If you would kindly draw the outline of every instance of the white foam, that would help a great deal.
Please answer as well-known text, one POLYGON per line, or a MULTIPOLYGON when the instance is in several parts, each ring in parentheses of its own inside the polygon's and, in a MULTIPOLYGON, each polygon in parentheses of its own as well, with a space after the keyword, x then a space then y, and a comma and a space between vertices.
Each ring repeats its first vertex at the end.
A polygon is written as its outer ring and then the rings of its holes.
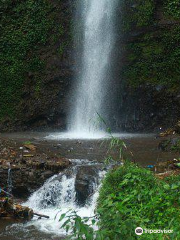
POLYGON ((83 132, 62 132, 49 134, 49 135, 45 137, 45 139, 50 140, 65 140, 69 139, 69 140, 73 139, 78 140, 91 140, 106 139, 110 139, 113 137, 111 136, 122 139, 137 138, 144 138, 149 137, 154 135, 150 134, 142 134, 124 133, 114 133, 111 135, 105 132, 85 132, 81 131, 83 132))
POLYGON ((81 131, 83 132, 66 132, 51 134, 45 137, 45 138, 50 140, 67 139, 101 139, 106 138, 108 137, 107 133, 103 132, 87 132, 81 131))
MULTIPOLYGON (((36 217, 31 221, 22 226, 28 228, 33 226, 40 231, 47 233, 56 235, 61 236, 66 234, 65 230, 61 228, 63 221, 59 222, 61 214, 67 213, 69 210, 76 211, 79 216, 84 217, 90 217, 94 216, 94 212, 96 205, 97 199, 99 194, 98 191, 101 184, 94 184, 94 194, 88 200, 87 204, 83 207, 77 206, 75 199, 75 173, 74 171, 72 177, 67 177, 64 175, 56 175, 51 178, 38 190, 34 193, 24 205, 33 208, 34 212, 35 212, 47 215, 51 218, 47 219, 39 219, 36 217), (58 181, 58 176, 60 177, 58 181)), ((105 171, 99 171, 99 179, 102 179, 105 174, 105 171)))

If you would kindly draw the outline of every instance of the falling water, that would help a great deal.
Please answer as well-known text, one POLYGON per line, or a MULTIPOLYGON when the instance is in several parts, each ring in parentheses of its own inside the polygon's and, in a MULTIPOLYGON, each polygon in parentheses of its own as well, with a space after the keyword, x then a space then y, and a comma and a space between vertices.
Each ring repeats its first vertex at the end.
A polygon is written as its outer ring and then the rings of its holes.
POLYGON ((114 39, 113 29, 114 23, 114 15, 117 0, 85 0, 84 4, 82 0, 80 4, 82 19, 82 23, 81 21, 83 35, 81 43, 83 52, 80 66, 81 72, 77 77, 75 96, 72 101, 70 112, 69 127, 69 131, 82 134, 91 134, 95 132, 101 131, 101 124, 98 124, 98 115, 105 118, 109 112, 108 102, 108 91, 112 91, 108 87, 110 79, 110 55, 113 47, 114 39))
POLYGON ((8 194, 11 194, 12 192, 13 185, 12 184, 12 175, 11 166, 9 163, 8 176, 7 182, 8 186, 8 194))
MULTIPOLYGON (((99 170, 97 169, 98 173, 97 177, 97 181, 93 182, 93 193, 86 199, 86 203, 82 206, 79 205, 76 198, 76 194, 75 183, 79 165, 76 166, 71 168, 71 169, 59 174, 52 177, 48 180, 45 183, 41 188, 34 193, 32 195, 24 205, 34 209, 35 212, 39 212, 47 215, 51 218, 47 219, 39 219, 35 218, 31 221, 22 226, 28 229, 33 226, 39 230, 45 233, 49 233, 61 236, 62 235, 66 235, 66 231, 61 227, 62 223, 59 222, 60 216, 70 210, 76 211, 79 216, 84 217, 90 217, 94 216, 94 212, 98 195, 98 189, 100 185, 100 181, 103 177, 106 171, 99 170)), ((92 165, 87 163, 87 167, 92 165)))

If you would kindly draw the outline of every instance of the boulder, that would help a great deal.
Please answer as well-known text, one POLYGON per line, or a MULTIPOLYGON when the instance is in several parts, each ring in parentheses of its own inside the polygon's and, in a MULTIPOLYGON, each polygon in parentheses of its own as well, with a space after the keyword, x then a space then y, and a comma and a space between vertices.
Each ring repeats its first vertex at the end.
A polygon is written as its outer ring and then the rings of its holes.
POLYGON ((86 204, 86 201, 89 196, 93 194, 94 188, 94 183, 95 185, 98 178, 98 168, 95 166, 81 166, 77 168, 77 173, 75 181, 76 200, 78 204, 78 205, 82 206, 86 204))

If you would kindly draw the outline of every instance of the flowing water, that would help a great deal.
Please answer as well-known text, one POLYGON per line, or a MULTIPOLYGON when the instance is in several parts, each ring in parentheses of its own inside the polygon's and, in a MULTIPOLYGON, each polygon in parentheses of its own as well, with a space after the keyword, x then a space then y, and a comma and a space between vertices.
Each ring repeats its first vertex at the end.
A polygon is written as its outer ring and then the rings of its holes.
POLYGON ((102 166, 98 163, 93 163, 86 160, 72 160, 72 167, 62 173, 55 175, 45 182, 43 186, 29 197, 28 201, 22 205, 32 208, 36 213, 40 213, 46 215, 50 217, 49 219, 38 219, 38 217, 34 217, 30 222, 25 223, 13 224, 7 227, 7 225, 5 231, 1 231, 0 235, 0 239, 6 240, 27 239, 44 239, 42 240, 51 239, 62 239, 66 236, 66 232, 62 227, 63 221, 59 223, 60 216, 70 210, 76 211, 79 216, 84 217, 90 217, 94 216, 94 212, 98 195, 98 191, 100 184, 101 180, 106 172, 102 168, 102 166), (88 181, 92 191, 92 195, 90 193, 84 203, 80 204, 78 203, 76 186, 77 176, 82 167, 84 167, 91 171, 91 168, 97 169, 97 175, 93 176, 93 180, 88 181))
POLYGON ((11 167, 9 167, 8 172, 8 178, 7 182, 8 186, 8 193, 11 194, 12 192, 13 185, 12 182, 12 174, 11 167))
MULTIPOLYGON (((2 139, 10 139, 16 143, 18 149, 24 142, 29 141, 36 146, 40 152, 47 153, 52 152, 72 160, 72 166, 62 173, 51 178, 23 204, 33 208, 35 212, 40 212, 38 213, 49 215, 51 219, 42 219, 38 220, 36 216, 32 221, 25 223, 17 223, 1 220, 0 223, 0 240, 50 240, 57 240, 64 239, 64 232, 59 221, 60 215, 70 209, 76 210, 80 216, 93 216, 96 204, 96 200, 98 196, 98 189, 100 185, 100 182, 106 172, 102 171, 104 167, 102 163, 105 159, 110 141, 109 139, 89 140, 63 139, 59 140, 58 135, 50 140, 45 139, 45 136, 55 136, 51 133, 29 133, 0 134, 2 139), (90 176, 88 177, 91 191, 93 188, 93 194, 90 194, 83 206, 77 202, 76 178, 79 171, 83 166, 87 169, 85 175, 90 175, 88 169, 92 168, 97 169, 97 174, 94 175, 95 181, 90 176)), ((123 137, 128 149, 134 153, 133 160, 139 163, 143 166, 155 164, 159 161, 172 159, 178 157, 178 155, 171 152, 162 152, 157 147, 161 140, 154 137, 154 135, 138 135, 128 134, 119 137, 123 137)), ((113 150, 111 154, 114 158, 119 157, 118 151, 113 150)), ((9 181, 11 177, 9 173, 9 181)))
MULTIPOLYGON (((97 119, 99 115, 108 122, 111 113, 110 102, 111 100, 109 96, 111 75, 111 54, 114 43, 114 19, 117 0, 79 0, 79 7, 81 10, 81 18, 80 20, 82 27, 81 35, 83 36, 81 41, 82 47, 82 54, 80 70, 76 80, 75 92, 73 97, 69 115, 69 123, 68 133, 49 134, 46 140, 73 139, 103 139, 108 138, 102 126, 102 118, 100 124, 97 119)), ((5 240, 13 240, 24 239, 31 240, 64 239, 66 233, 61 227, 62 223, 58 222, 61 215, 71 209, 76 211, 82 217, 89 217, 93 216, 96 205, 96 201, 98 196, 98 190, 102 179, 105 173, 99 166, 99 163, 94 163, 80 160, 74 162, 72 168, 60 174, 54 176, 45 182, 43 186, 33 194, 24 205, 31 207, 35 211, 49 216, 49 219, 39 219, 35 217, 32 221, 25 223, 18 223, 14 224, 1 222, 0 227, 0 239, 5 240), (94 166, 98 173, 96 176, 90 177, 89 188, 92 192, 87 198, 84 204, 79 204, 77 197, 76 180, 77 182, 78 169, 84 165, 86 168, 94 166)), ((88 143, 80 141, 74 141, 72 146, 72 142, 65 143, 66 148, 70 143, 71 147, 66 153, 75 156, 80 149, 89 158, 97 158, 99 160, 101 156, 95 156, 95 151, 98 155, 100 151, 98 142, 93 142, 91 149, 88 143), (73 150, 78 147, 78 151, 73 150)), ((8 177, 9 190, 11 191, 12 184, 11 177, 11 171, 9 168, 8 177)), ((123 137, 123 134, 117 137, 123 137)), ((104 148, 105 152, 108 149, 104 148)))
POLYGON ((108 85, 110 81, 110 64, 111 60, 110 57, 114 42, 114 14, 116 7, 116 0, 86 0, 84 1, 80 1, 79 7, 81 10, 81 14, 82 18, 77 20, 81 22, 83 39, 81 43, 83 47, 82 52, 83 52, 81 61, 80 72, 77 77, 75 96, 72 101, 69 117, 69 132, 72 132, 72 135, 76 134, 76 136, 84 136, 84 135, 92 137, 94 132, 98 132, 98 136, 101 136, 100 125, 98 121, 98 114, 104 118, 108 115, 110 111, 108 107, 107 101, 111 99, 108 98, 108 85))

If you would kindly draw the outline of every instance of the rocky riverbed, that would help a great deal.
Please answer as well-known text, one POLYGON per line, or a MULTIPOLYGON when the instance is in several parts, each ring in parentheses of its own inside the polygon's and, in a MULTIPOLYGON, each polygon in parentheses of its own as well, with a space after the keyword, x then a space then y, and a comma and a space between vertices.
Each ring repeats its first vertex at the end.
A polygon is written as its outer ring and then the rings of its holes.
MULTIPOLYGON (((60 201, 55 197, 58 197, 61 186, 52 198, 45 198, 52 195, 51 187, 46 189, 45 187, 41 188, 46 181, 53 186, 57 182, 61 185, 63 181, 69 197, 69 185, 66 181, 61 179, 64 175, 70 182, 73 178, 74 166, 76 174, 74 178, 74 190, 76 194, 75 202, 83 208, 87 199, 93 192, 92 184, 96 184, 98 169, 104 169, 104 160, 110 155, 117 160, 120 158, 117 149, 110 149, 110 139, 88 140, 64 139, 54 140, 50 140, 45 137, 50 133, 29 132, 25 133, 5 134, 0 134, 0 186, 8 190, 8 171, 11 167, 12 183, 12 192, 14 196, 22 201, 28 198, 31 194, 35 192, 36 200, 39 193, 44 195, 39 204, 49 204, 50 200, 52 205, 60 201)), ((179 174, 179 170, 174 160, 179 158, 179 152, 172 149, 162 149, 161 145, 164 141, 168 141, 178 137, 178 135, 164 135, 160 137, 153 135, 136 135, 126 134, 121 136, 127 147, 127 157, 131 160, 145 167, 149 166, 152 170, 156 171, 156 175, 160 179, 173 174, 179 174)), ((5 240, 9 240, 24 239, 24 235, 28 239, 43 239, 41 240, 51 239, 55 240, 64 239, 64 237, 48 233, 44 231, 40 232, 36 226, 46 226, 40 219, 40 223, 31 221, 30 225, 14 224, 10 221, 3 222, 0 219, 0 231, 1 229, 0 239, 5 240)), ((47 226, 51 226, 56 223, 52 222, 56 214, 54 210, 47 226)), ((40 213, 45 213, 41 209, 40 213)), ((47 210, 47 215, 50 213, 47 210)))
MULTIPOLYGON (((0 142, 0 187, 7 189, 8 169, 11 168, 13 190, 13 194, 18 197, 25 198, 29 196, 33 192, 43 185, 44 182, 53 175, 63 171, 71 165, 74 159, 94 161, 103 162, 106 157, 110 154, 116 159, 118 159, 118 153, 116 149, 109 151, 109 146, 110 140, 72 140, 68 139, 64 140, 48 140, 44 138, 45 133, 19 133, 14 134, 7 134, 1 135, 0 142)), ((124 140, 128 148, 128 156, 132 161, 140 163, 142 166, 153 165, 163 161, 170 161, 179 156, 177 151, 162 151, 162 145, 163 141, 169 141, 169 137, 157 138, 153 135, 127 135, 124 140), (131 151, 133 155, 130 154, 131 151)))
POLYGON ((23 198, 28 196, 34 191, 40 187, 48 178, 59 172, 64 170, 66 168, 71 164, 69 160, 60 156, 56 153, 49 151, 49 149, 38 147, 30 142, 19 142, 11 140, 5 139, 0 139, 0 146, 1 149, 0 154, 0 183, 2 188, 7 188, 8 169, 11 169, 12 180, 13 186, 12 192, 15 196, 23 198))

